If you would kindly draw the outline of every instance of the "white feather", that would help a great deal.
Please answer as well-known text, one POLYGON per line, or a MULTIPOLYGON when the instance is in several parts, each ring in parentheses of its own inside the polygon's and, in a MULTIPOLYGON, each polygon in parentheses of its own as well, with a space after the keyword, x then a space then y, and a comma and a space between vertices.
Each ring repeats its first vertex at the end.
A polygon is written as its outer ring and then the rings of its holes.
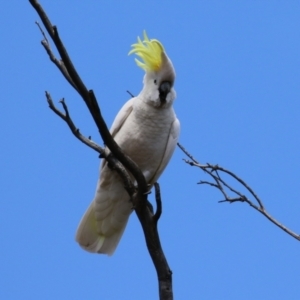
MULTIPOLYGON (((180 130, 180 124, 174 112, 172 105, 176 95, 173 86, 165 99, 165 103, 160 101, 158 88, 160 83, 167 80, 173 83, 175 76, 172 64, 166 55, 165 69, 160 72, 147 72, 144 78, 144 87, 142 91, 138 96, 131 99, 123 106, 117 115, 111 129, 111 133, 115 140, 122 150, 134 160, 142 171, 147 181, 150 185, 154 184, 167 165, 173 153, 176 146, 180 130)), ((102 161, 100 168, 100 177, 97 185, 95 197, 86 212, 79 224, 76 235, 76 239, 80 246, 89 252, 113 254, 123 233, 132 210, 132 204, 128 195, 123 186, 123 183, 117 173, 111 170, 106 162, 102 161)))

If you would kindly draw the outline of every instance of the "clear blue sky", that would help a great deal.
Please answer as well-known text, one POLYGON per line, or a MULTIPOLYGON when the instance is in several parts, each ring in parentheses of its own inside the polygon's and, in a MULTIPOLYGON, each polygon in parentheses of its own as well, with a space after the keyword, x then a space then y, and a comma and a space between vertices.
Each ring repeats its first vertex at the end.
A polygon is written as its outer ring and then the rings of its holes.
MULTIPOLYGON (((217 163, 235 172, 248 182, 259 195, 270 213, 287 226, 300 233, 299 151, 300 139, 300 1, 291 1, 65 1, 42 0, 42 3, 52 21, 56 25, 77 68, 88 87, 94 89, 106 120, 109 125, 120 108, 129 97, 126 89, 137 95, 141 91, 143 71, 136 66, 132 56, 126 56, 132 44, 145 28, 150 38, 157 38, 162 42, 176 69, 176 97, 175 108, 182 125, 180 141, 200 162, 217 163)), ((1 235, 0 276, 0 299, 99 299, 108 300, 157 299, 157 284, 155 272, 146 249, 140 225, 133 213, 116 253, 111 257, 90 254, 82 250, 74 241, 75 230, 81 217, 94 194, 98 173, 99 160, 97 154, 75 139, 65 124, 49 110, 44 95, 45 90, 49 90, 55 102, 64 96, 74 120, 81 131, 101 143, 94 125, 83 103, 49 60, 40 43, 42 37, 34 22, 39 18, 28 1, 11 0, 2 5, 0 24, 0 80, 1 92, 0 111, 1 145, 0 168, 1 191, 0 228, 1 235)), ((163 213, 159 226, 162 244, 173 273, 175 299, 248 299, 300 299, 299 279, 300 273, 300 243, 283 232, 245 204, 218 204, 221 194, 209 187, 196 185, 197 181, 207 179, 202 172, 192 168, 182 162, 183 154, 178 148, 160 181, 163 200, 163 213)))

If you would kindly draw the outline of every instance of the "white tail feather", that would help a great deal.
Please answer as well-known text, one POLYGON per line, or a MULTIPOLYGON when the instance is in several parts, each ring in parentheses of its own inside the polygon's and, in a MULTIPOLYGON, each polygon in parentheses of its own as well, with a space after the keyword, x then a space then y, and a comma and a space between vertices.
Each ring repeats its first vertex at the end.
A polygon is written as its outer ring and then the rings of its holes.
POLYGON ((124 224, 120 229, 109 236, 100 235, 97 231, 97 227, 96 223, 94 207, 94 200, 88 208, 81 220, 78 227, 76 234, 76 240, 82 248, 89 252, 94 253, 101 253, 111 255, 113 254, 121 238, 127 223, 127 220, 124 224))

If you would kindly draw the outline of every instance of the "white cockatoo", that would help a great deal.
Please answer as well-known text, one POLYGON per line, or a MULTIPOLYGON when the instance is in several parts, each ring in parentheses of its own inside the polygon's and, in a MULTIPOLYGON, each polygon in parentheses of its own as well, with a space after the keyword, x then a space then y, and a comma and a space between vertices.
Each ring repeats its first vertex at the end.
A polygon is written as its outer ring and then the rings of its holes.
MULTIPOLYGON (((166 167, 175 149, 180 131, 180 124, 176 116, 172 105, 176 95, 174 88, 175 70, 162 45, 158 40, 148 38, 145 31, 143 42, 138 36, 138 42, 132 45, 132 49, 129 54, 136 54, 142 61, 135 59, 138 66, 145 70, 145 75, 143 81, 143 88, 139 95, 130 99, 120 110, 114 121, 110 131, 114 139, 121 148, 139 167, 145 176, 147 183, 151 186, 155 183, 166 167)), ((117 246, 125 228, 133 207, 129 196, 119 175, 108 166, 107 162, 103 160, 100 167, 100 177, 97 185, 95 197, 82 218, 78 227, 76 235, 76 240, 82 248, 90 252, 112 255, 117 246)))

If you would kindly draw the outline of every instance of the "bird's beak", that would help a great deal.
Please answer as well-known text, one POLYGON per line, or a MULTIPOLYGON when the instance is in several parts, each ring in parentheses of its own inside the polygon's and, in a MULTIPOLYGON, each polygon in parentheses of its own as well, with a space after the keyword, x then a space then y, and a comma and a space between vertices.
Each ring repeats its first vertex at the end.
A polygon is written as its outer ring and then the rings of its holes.
POLYGON ((171 83, 167 81, 163 81, 159 87, 159 95, 162 106, 166 101, 166 98, 171 89, 171 83))

